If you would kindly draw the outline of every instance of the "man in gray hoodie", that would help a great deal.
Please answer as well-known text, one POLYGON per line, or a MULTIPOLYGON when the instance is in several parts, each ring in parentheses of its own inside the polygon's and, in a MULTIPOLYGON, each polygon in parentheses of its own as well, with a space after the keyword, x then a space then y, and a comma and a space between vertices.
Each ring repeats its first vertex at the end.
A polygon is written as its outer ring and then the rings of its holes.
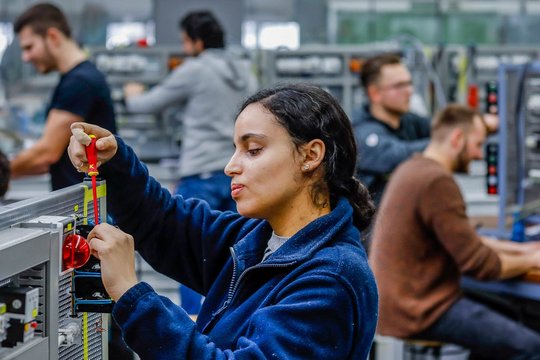
MULTIPOLYGON (((198 11, 187 14, 179 23, 184 52, 190 56, 165 79, 145 93, 141 93, 142 89, 136 84, 129 84, 124 88, 127 111, 139 113, 158 113, 173 105, 183 107, 183 129, 180 159, 180 179, 176 192, 187 198, 194 197, 206 200, 213 209, 236 211, 236 206, 230 195, 230 179, 222 172, 234 152, 233 143, 234 120, 238 107, 246 97, 256 90, 257 82, 247 63, 224 49, 224 30, 210 11, 198 11)), ((190 314, 197 314, 201 301, 194 300, 193 306, 189 305, 189 295, 181 288, 182 305, 190 314)))

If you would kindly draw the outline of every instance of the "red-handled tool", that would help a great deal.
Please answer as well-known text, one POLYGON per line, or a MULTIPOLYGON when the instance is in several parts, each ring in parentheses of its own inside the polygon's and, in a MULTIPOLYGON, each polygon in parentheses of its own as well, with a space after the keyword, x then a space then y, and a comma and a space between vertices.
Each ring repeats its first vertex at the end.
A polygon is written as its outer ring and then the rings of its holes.
POLYGON ((97 164, 97 159, 96 138, 94 134, 90 134, 91 142, 86 148, 86 154, 88 162, 88 175, 91 176, 92 186, 92 190, 94 209, 94 215, 95 225, 99 224, 99 215, 97 195, 97 191, 96 176, 99 175, 97 164))

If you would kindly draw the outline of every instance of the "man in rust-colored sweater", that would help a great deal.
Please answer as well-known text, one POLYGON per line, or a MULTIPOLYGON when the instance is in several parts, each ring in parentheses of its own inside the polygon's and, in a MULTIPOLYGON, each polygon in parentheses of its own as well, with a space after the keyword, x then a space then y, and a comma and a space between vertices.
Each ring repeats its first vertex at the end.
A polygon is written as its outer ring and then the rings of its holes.
POLYGON ((453 172, 467 172, 470 161, 482 158, 486 131, 485 124, 480 114, 464 106, 450 104, 433 121, 431 142, 423 154, 418 154, 401 165, 392 176, 383 197, 376 220, 370 256, 370 262, 377 280, 380 296, 380 316, 377 333, 400 338, 418 338, 448 342, 461 345, 471 350, 473 354, 492 358, 511 359, 521 355, 526 359, 540 357, 540 334, 519 324, 464 296, 460 288, 460 278, 462 274, 485 280, 510 278, 540 267, 540 244, 521 244, 482 237, 476 234, 468 221, 464 200, 453 177, 453 172))

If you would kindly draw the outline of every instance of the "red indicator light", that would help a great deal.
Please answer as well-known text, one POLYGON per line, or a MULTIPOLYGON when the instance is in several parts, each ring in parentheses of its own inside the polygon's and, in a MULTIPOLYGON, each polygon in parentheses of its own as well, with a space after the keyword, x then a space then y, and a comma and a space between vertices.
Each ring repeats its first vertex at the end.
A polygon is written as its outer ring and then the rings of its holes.
POLYGON ((85 238, 79 235, 71 234, 66 236, 63 246, 62 251, 63 269, 73 269, 78 268, 84 265, 88 260, 90 256, 90 249, 88 243, 85 238))
POLYGON ((478 88, 476 84, 470 84, 468 90, 468 95, 467 102, 469 106, 470 107, 474 109, 478 108, 478 88))
POLYGON ((496 174, 497 170, 498 169, 494 166, 489 166, 488 169, 488 173, 491 174, 496 174))
POLYGON ((497 187, 495 186, 489 186, 488 189, 488 194, 497 194, 497 187))

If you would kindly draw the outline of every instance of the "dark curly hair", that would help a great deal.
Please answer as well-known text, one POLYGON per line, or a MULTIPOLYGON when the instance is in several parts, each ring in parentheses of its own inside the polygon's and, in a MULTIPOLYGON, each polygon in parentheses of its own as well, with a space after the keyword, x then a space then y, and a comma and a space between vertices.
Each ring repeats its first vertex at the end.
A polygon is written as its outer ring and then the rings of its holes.
POLYGON ((354 209, 354 225, 361 230, 368 226, 374 213, 375 208, 366 187, 354 177, 357 150, 354 136, 349 118, 334 97, 319 87, 307 84, 288 84, 261 90, 246 100, 242 105, 239 112, 243 111, 247 106, 253 103, 260 104, 274 115, 276 119, 287 131, 293 140, 294 144, 298 147, 314 139, 320 139, 325 143, 326 151, 323 161, 324 173, 323 184, 317 184, 313 188, 312 199, 317 199, 323 189, 329 189, 331 206, 335 207, 339 198, 346 197, 354 209))
POLYGON ((181 30, 185 31, 188 36, 193 40, 201 39, 205 49, 216 48, 224 48, 224 36, 225 36, 223 28, 215 16, 209 11, 204 10, 202 11, 195 11, 188 14, 179 21, 179 26, 181 30))

